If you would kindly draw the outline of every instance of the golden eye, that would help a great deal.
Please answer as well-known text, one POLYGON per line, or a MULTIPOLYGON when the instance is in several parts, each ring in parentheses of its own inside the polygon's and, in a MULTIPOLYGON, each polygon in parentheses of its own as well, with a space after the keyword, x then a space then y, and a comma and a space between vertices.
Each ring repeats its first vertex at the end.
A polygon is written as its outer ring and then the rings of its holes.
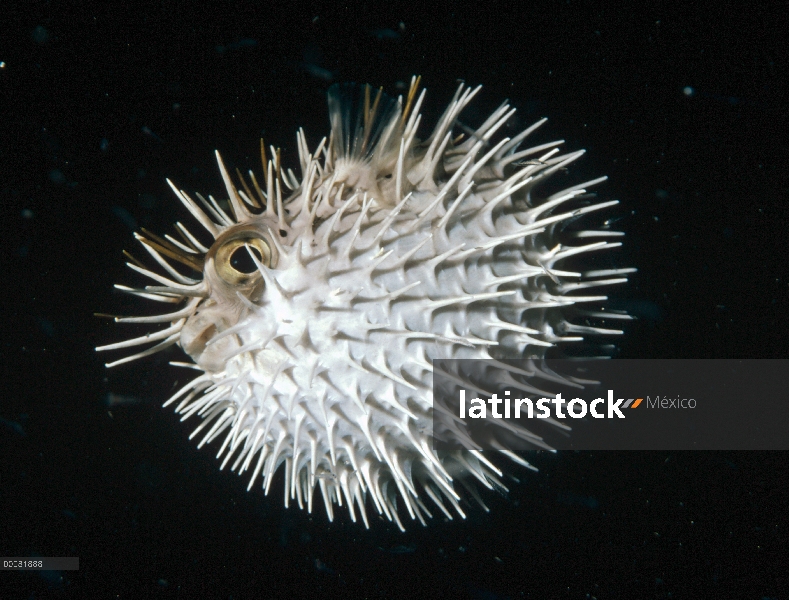
POLYGON ((224 281, 232 285, 245 284, 260 277, 257 266, 250 255, 250 250, 259 262, 267 267, 271 267, 273 260, 271 248, 266 241, 258 237, 244 237, 229 240, 219 247, 216 252, 214 261, 216 271, 224 281))

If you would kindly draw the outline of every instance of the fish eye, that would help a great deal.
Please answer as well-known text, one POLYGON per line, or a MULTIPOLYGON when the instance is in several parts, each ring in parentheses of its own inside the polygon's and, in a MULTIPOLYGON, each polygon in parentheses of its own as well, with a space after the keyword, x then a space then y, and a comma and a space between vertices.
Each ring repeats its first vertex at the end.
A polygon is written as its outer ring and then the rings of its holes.
POLYGON ((243 284, 259 277, 257 266, 250 253, 263 265, 267 267, 272 267, 272 255, 271 248, 267 241, 259 237, 244 237, 228 240, 217 249, 214 262, 216 270, 220 277, 228 283, 234 285, 243 284))

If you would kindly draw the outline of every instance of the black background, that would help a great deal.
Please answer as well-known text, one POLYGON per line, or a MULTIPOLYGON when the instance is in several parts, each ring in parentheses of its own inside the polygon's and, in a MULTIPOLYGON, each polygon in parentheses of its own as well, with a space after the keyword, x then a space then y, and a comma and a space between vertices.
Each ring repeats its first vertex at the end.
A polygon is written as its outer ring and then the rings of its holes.
POLYGON ((231 167, 258 168, 258 137, 282 147, 286 163, 296 167, 295 132, 302 125, 312 146, 328 131, 324 92, 333 81, 371 82, 393 94, 416 73, 428 90, 423 122, 433 123, 461 79, 486 86, 464 120, 477 124, 506 97, 519 109, 513 132, 546 115, 550 120, 534 142, 560 138, 589 152, 568 174, 575 181, 610 175, 600 194, 622 200, 619 227, 628 233, 617 260, 640 269, 626 288, 612 292, 616 302, 639 317, 619 344, 621 358, 786 358, 789 304, 786 118, 786 3, 642 3, 622 6, 577 2, 447 4, 347 3, 102 3, 13 2, 5 7, 0 32, 0 160, 3 391, 0 397, 0 555, 80 556, 80 571, 38 574, 0 573, 1 598, 87 597, 280 598, 300 597, 435 598, 786 598, 787 458, 785 453, 565 453, 531 456, 539 474, 513 468, 509 497, 489 493, 490 514, 470 508, 468 521, 412 526, 405 535, 376 520, 370 532, 343 516, 329 525, 321 508, 312 515, 281 507, 281 492, 246 491, 246 480, 218 470, 210 448, 198 451, 187 438, 191 428, 158 406, 185 374, 167 366, 175 352, 107 372, 92 347, 118 340, 117 326, 92 317, 92 312, 133 313, 140 304, 113 293, 112 283, 136 281, 123 265, 121 249, 133 249, 132 228, 139 225, 161 234, 188 217, 168 191, 165 176, 187 190, 222 193, 212 150, 219 149, 231 167), (107 407, 108 392, 138 399, 136 403, 107 407))

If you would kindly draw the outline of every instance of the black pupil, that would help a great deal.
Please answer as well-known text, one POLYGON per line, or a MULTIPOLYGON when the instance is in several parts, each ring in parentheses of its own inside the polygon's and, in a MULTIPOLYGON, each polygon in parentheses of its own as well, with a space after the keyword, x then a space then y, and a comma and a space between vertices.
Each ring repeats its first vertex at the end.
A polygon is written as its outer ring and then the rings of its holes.
MULTIPOLYGON (((230 260, 230 264, 237 272, 248 274, 255 272, 257 267, 250 254, 246 246, 241 246, 232 253, 230 260)), ((249 248, 254 253, 259 262, 263 260, 258 249, 250 245, 249 248)))

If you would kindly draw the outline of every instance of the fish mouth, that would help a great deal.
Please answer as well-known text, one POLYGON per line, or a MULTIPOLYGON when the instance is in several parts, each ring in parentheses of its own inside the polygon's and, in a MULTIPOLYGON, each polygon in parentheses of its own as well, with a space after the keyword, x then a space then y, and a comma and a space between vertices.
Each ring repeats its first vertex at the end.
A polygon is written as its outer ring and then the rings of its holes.
POLYGON ((223 370, 229 356, 241 345, 235 335, 221 335, 230 325, 225 318, 219 315, 221 311, 219 305, 212 305, 200 311, 188 319, 181 330, 180 339, 180 344, 182 348, 195 362, 202 370, 214 372, 223 370))

